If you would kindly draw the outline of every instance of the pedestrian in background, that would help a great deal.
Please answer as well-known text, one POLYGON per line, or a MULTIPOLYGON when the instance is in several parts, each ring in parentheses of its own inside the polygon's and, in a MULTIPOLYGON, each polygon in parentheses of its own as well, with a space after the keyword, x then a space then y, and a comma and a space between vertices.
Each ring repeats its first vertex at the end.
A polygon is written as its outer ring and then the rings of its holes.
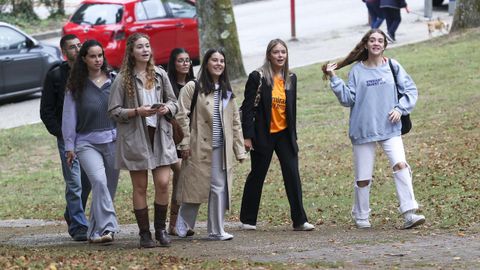
POLYGON ((155 239, 159 241, 161 246, 170 246, 171 240, 166 230, 166 219, 168 207, 168 187, 170 175, 170 166, 176 163, 178 159, 172 136, 172 126, 166 118, 171 118, 177 113, 177 101, 166 73, 163 69, 155 67, 152 49, 150 43, 150 39, 146 34, 136 33, 128 37, 123 63, 119 74, 112 87, 109 103, 109 114, 116 121, 119 135, 116 151, 116 168, 129 170, 133 189, 133 207, 139 229, 140 241, 140 246, 146 248, 156 247, 151 235, 147 200, 148 170, 152 171, 155 192, 154 207, 154 217, 155 239))
POLYGON ((380 7, 383 12, 386 21, 387 27, 387 33, 386 33, 388 41, 392 43, 396 41, 396 32, 401 22, 401 8, 406 8, 407 4, 405 0, 380 0, 380 7))
POLYGON ((114 168, 116 131, 114 122, 108 116, 107 111, 108 99, 110 92, 110 87, 115 76, 109 69, 101 44, 95 40, 87 40, 82 46, 74 63, 67 85, 63 109, 62 130, 67 156, 67 163, 71 166, 75 157, 78 156, 81 165, 87 175, 92 187, 92 196, 87 237, 91 243, 98 243, 113 242, 115 233, 119 231, 116 215, 113 203, 118 182, 119 171, 114 168))
POLYGON ((380 7, 380 0, 363 0, 366 4, 368 10, 370 21, 370 25, 372 29, 379 29, 384 20, 384 15, 382 10, 380 7))
POLYGON ((361 40, 345 59, 338 63, 331 63, 323 66, 323 71, 330 79, 330 86, 341 104, 346 107, 350 107, 350 119, 349 134, 353 147, 353 154, 355 170, 354 187, 354 200, 352 215, 358 228, 370 228, 369 215, 371 211, 369 201, 377 144, 381 146, 390 162, 396 187, 397 195, 400 204, 399 209, 404 218, 404 229, 412 228, 425 222, 425 217, 415 213, 418 208, 418 204, 414 196, 412 180, 412 171, 406 160, 403 142, 401 135, 401 115, 409 114, 413 109, 416 103, 418 95, 417 87, 411 77, 397 61, 384 57, 384 51, 387 46, 387 38, 385 33, 377 29, 373 29, 366 33, 361 40), (341 78, 336 76, 335 70, 355 63, 350 71, 347 85, 341 78), (403 95, 398 99, 397 91, 403 95), (389 61, 391 62, 393 70, 391 70, 389 61), (395 83, 394 75, 399 83, 395 83))
POLYGON ((55 136, 57 140, 57 147, 59 152, 62 168, 63 177, 65 182, 65 192, 66 208, 64 213, 64 217, 68 226, 68 232, 74 241, 87 241, 87 236, 88 222, 85 213, 85 208, 91 188, 88 178, 81 168, 78 159, 74 157, 71 167, 67 165, 65 147, 62 135, 62 116, 66 84, 71 69, 82 44, 76 35, 64 35, 60 41, 60 47, 66 60, 48 72, 45 81, 41 97, 40 112, 40 116, 49 133, 55 136))
POLYGON ((198 82, 190 81, 180 90, 179 105, 180 110, 177 119, 182 128, 185 136, 179 146, 183 160, 181 173, 177 189, 177 199, 181 204, 176 225, 176 231, 179 237, 186 237, 189 229, 193 231, 200 203, 208 202, 208 212, 207 231, 211 240, 230 240, 234 236, 224 231, 224 219, 226 210, 231 208, 231 201, 233 178, 233 170, 235 159, 242 161, 246 156, 242 134, 240 117, 236 101, 228 77, 228 62, 222 49, 209 49, 205 54, 200 68, 198 82))
MULTIPOLYGON (((188 53, 184 48, 174 48, 171 52, 167 68, 167 71, 169 79, 176 97, 179 98, 180 89, 184 87, 187 82, 195 79, 194 75, 192 62, 188 53)), ((170 166, 173 172, 172 185, 172 191, 170 207, 170 213, 168 234, 173 235, 177 235, 175 230, 176 220, 178 215, 178 211, 180 206, 176 199, 176 194, 179 176, 181 169, 181 153, 177 149, 178 161, 170 166)))
POLYGON ((242 200, 240 218, 244 230, 255 230, 263 185, 274 151, 279 159, 284 183, 290 207, 290 215, 293 222, 293 228, 297 231, 309 231, 314 229, 313 225, 309 223, 303 205, 301 183, 298 164, 298 152, 296 122, 297 79, 295 74, 290 72, 288 61, 288 50, 285 42, 279 39, 275 39, 270 41, 267 47, 264 63, 259 69, 250 73, 245 87, 244 100, 242 106, 242 125, 246 151, 250 151, 251 163, 251 170, 246 180, 242 200))

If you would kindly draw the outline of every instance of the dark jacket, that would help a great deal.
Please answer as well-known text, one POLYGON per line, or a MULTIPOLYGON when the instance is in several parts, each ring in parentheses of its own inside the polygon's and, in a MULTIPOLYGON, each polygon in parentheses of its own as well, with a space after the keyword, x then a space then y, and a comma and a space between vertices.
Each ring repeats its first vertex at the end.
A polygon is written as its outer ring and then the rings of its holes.
POLYGON ((67 62, 65 61, 48 72, 44 84, 41 98, 40 111, 40 117, 49 132, 50 133, 58 138, 62 138, 61 123, 62 125, 62 115, 65 91, 67 80, 70 72, 70 68, 67 62))
POLYGON ((405 0, 380 0, 380 8, 393 8, 398 9, 403 8, 407 6, 407 4, 405 0))
MULTIPOLYGON (((245 87, 244 100, 241 107, 242 111, 242 124, 243 134, 245 139, 252 139, 253 148, 257 151, 262 152, 268 152, 271 147, 270 143, 271 139, 270 128, 271 117, 272 97, 272 86, 267 85, 267 81, 263 78, 261 90, 260 101, 258 107, 254 109, 254 102, 259 83, 260 75, 258 71, 253 71, 249 76, 245 87)), ((296 110, 297 86, 296 88, 297 79, 295 74, 290 73, 290 88, 286 90, 286 99, 287 129, 293 150, 298 153, 296 126, 296 110)))

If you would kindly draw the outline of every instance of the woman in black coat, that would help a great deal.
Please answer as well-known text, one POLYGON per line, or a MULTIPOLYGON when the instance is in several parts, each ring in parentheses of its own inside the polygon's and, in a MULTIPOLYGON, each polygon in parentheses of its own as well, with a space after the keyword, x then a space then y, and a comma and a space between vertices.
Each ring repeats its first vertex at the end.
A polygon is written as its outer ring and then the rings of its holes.
POLYGON ((274 151, 280 162, 285 187, 291 210, 291 216, 294 230, 305 231, 313 230, 314 226, 308 222, 302 200, 302 192, 298 164, 298 150, 296 130, 296 75, 289 72, 288 59, 288 50, 285 42, 279 39, 274 39, 267 45, 266 56, 263 66, 250 74, 245 87, 245 98, 242 105, 242 126, 246 150, 251 152, 251 170, 246 180, 242 201, 240 216, 243 230, 255 230, 263 185, 274 151))

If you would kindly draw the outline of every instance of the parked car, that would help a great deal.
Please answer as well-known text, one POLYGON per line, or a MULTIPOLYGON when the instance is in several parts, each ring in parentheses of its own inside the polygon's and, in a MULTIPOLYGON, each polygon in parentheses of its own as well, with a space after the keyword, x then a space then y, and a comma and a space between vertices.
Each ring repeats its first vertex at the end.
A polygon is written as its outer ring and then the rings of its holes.
POLYGON ((62 61, 62 56, 59 48, 49 45, 43 44, 14 26, 0 21, 0 99, 3 99, 16 96, 27 95, 35 92, 39 92, 43 89, 43 85, 47 72, 62 61))
POLYGON ((68 22, 63 26, 63 34, 76 34, 83 43, 87 39, 97 39, 104 47, 105 55, 110 65, 115 68, 120 68, 126 46, 126 39, 132 34, 136 32, 144 33, 150 36, 156 64, 166 64, 171 50, 176 47, 183 47, 189 52, 192 59, 198 61, 199 57, 199 45, 195 2, 186 0, 84 0, 73 14, 68 22))

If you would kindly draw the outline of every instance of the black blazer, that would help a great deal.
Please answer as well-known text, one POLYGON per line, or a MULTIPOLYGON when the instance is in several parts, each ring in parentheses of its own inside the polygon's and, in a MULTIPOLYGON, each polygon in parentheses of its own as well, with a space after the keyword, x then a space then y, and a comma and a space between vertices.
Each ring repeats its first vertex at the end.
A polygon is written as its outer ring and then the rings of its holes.
MULTIPOLYGON (((272 147, 271 142, 270 126, 271 118, 272 94, 272 86, 267 85, 267 80, 263 78, 261 89, 260 100, 258 107, 254 109, 254 102, 259 83, 260 75, 259 71, 254 71, 249 74, 249 77, 245 86, 244 99, 241 107, 242 111, 242 126, 244 138, 252 140, 254 151, 265 152, 271 151, 272 147)), ((296 125, 296 107, 297 89, 296 87, 297 79, 295 74, 290 73, 290 86, 286 91, 286 98, 287 130, 294 152, 298 152, 296 125)))

